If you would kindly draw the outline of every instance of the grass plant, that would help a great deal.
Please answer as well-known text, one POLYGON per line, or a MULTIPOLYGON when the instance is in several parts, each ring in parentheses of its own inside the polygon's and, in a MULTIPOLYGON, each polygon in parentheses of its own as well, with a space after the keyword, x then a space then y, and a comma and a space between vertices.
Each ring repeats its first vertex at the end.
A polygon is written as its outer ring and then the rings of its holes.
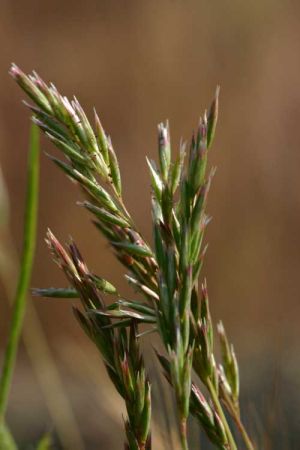
POLYGON ((122 193, 122 181, 117 157, 110 138, 105 132, 95 110, 93 127, 76 97, 69 101, 53 84, 47 85, 38 74, 26 75, 15 65, 11 66, 10 73, 34 104, 28 104, 34 122, 63 154, 64 160, 50 156, 54 163, 79 185, 86 198, 78 204, 92 214, 94 224, 106 238, 118 260, 124 265, 128 282, 134 287, 134 299, 125 299, 110 282, 91 272, 73 240, 65 248, 49 229, 46 238, 54 260, 65 273, 69 286, 65 288, 35 290, 35 294, 50 297, 79 297, 82 307, 74 307, 75 317, 87 335, 99 349, 112 382, 124 400, 127 411, 125 448, 131 450, 151 450, 151 386, 139 345, 140 327, 146 325, 149 331, 158 333, 164 348, 164 354, 156 352, 163 371, 173 389, 176 402, 181 449, 188 450, 188 417, 192 413, 217 449, 234 450, 238 448, 237 438, 228 419, 231 415, 248 450, 254 447, 241 421, 239 401, 239 368, 233 347, 228 341, 223 324, 219 323, 217 328, 222 354, 221 362, 217 362, 215 355, 215 331, 209 308, 207 285, 205 280, 199 285, 199 278, 206 250, 203 244, 205 230, 210 220, 206 212, 207 199, 214 172, 207 170, 207 161, 217 125, 219 88, 209 109, 202 117, 189 145, 181 143, 179 152, 173 159, 168 123, 158 125, 158 164, 148 160, 152 193, 153 246, 146 242, 126 207, 122 193), (111 297, 111 301, 105 302, 103 297, 111 297))

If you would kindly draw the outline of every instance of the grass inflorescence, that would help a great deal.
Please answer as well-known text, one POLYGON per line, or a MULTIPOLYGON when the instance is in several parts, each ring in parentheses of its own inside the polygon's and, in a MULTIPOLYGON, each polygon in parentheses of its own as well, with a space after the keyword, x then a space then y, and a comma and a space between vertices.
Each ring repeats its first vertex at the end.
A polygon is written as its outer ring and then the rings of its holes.
POLYGON ((207 169, 207 160, 213 141, 217 122, 219 89, 217 89, 211 107, 202 117, 189 145, 182 143, 178 154, 173 159, 168 123, 158 125, 158 164, 148 160, 151 182, 152 198, 153 246, 146 242, 127 209, 122 194, 121 172, 111 139, 107 136, 95 110, 93 127, 76 97, 71 101, 61 94, 53 84, 47 85, 38 74, 26 75, 15 65, 11 66, 10 73, 34 104, 25 103, 31 110, 33 120, 60 151, 65 160, 50 156, 54 163, 78 184, 85 194, 85 200, 79 204, 92 214, 94 224, 107 239, 115 255, 127 270, 126 278, 139 295, 139 299, 125 300, 110 282, 90 272, 75 243, 71 241, 65 249, 49 229, 46 239, 54 259, 64 272, 70 287, 35 290, 38 295, 54 297, 79 297, 83 308, 74 307, 74 314, 83 329, 99 350, 113 384, 124 400, 127 411, 125 448, 132 450, 151 450, 151 386, 139 345, 140 326, 146 324, 150 330, 159 334, 165 351, 157 354, 163 371, 174 391, 176 402, 181 449, 188 449, 187 427, 189 414, 193 415, 216 448, 237 450, 237 440, 227 417, 231 416, 249 450, 254 448, 240 417, 239 394, 239 368, 233 347, 228 341, 223 324, 218 323, 217 332, 221 348, 221 362, 216 362, 214 327, 210 312, 206 280, 198 284, 206 249, 203 243, 205 230, 210 219, 206 212, 207 199, 214 172, 207 169), (106 304, 103 296, 109 296, 114 299, 106 304))

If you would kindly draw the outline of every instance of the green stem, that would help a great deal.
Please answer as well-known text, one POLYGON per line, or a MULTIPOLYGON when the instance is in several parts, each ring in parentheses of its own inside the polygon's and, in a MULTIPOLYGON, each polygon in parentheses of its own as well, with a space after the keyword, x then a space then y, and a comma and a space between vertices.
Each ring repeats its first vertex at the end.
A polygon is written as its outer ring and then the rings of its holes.
POLYGON ((242 436, 247 449, 248 450, 255 450, 255 448, 243 424, 241 420, 239 411, 235 408, 230 399, 226 397, 224 400, 224 403, 228 411, 231 415, 236 424, 236 425, 240 432, 242 436))
POLYGON ((189 450, 188 446, 187 435, 187 426, 186 419, 182 419, 180 423, 180 438, 182 450, 189 450))
POLYGON ((220 402, 214 386, 212 382, 209 378, 207 378, 206 383, 208 389, 210 393, 213 403, 220 418, 221 419, 227 435, 228 441, 230 446, 230 450, 237 450, 237 447, 230 429, 226 418, 224 413, 220 402))
POLYGON ((238 428, 239 429, 242 436, 245 444, 248 450, 255 450, 255 448, 243 424, 238 416, 234 415, 234 419, 238 428))
POLYGON ((4 359, 3 368, 0 381, 0 420, 3 421, 6 411, 8 399, 17 352, 20 335, 22 328, 26 305, 26 296, 30 281, 35 247, 37 220, 38 196, 39 166, 39 134, 37 126, 33 125, 31 129, 28 171, 28 181, 26 199, 23 249, 21 266, 16 294, 13 308, 13 312, 7 347, 5 352, 4 359))

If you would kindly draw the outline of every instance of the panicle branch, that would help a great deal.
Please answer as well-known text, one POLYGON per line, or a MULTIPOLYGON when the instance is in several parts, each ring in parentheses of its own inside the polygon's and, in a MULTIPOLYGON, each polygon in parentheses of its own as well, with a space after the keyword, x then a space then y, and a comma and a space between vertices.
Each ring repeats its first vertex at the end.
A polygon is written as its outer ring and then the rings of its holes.
MULTIPOLYGON (((49 229, 47 235, 47 243, 55 260, 64 272, 70 284, 81 300, 83 311, 77 307, 73 308, 75 316, 81 326, 90 339, 95 343, 102 356, 109 376, 119 393, 125 401, 128 417, 125 423, 127 441, 126 448, 133 450, 147 450, 151 449, 150 432, 151 404, 151 387, 145 371, 144 363, 139 348, 137 336, 137 320, 131 320, 129 329, 122 327, 116 327, 109 315, 102 297, 103 293, 107 293, 107 283, 90 272, 81 255, 75 243, 71 242, 68 246, 68 253, 49 229)), ((109 294, 115 293, 115 289, 109 283, 109 294)))

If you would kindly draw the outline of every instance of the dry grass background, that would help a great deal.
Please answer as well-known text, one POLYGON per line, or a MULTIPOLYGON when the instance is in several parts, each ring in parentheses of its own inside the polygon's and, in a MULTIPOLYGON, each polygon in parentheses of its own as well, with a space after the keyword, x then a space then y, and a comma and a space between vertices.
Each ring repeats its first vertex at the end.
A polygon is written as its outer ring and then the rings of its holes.
MULTIPOLYGON (((265 448, 282 448, 277 433, 290 435, 290 448, 297 448, 297 410, 299 418, 300 366, 299 356, 300 186, 300 136, 299 132, 300 106, 299 74, 300 70, 300 3, 295 1, 266 0, 247 2, 240 0, 211 0, 111 1, 0 0, 0 75, 0 159, 12 199, 12 233, 19 248, 21 240, 28 128, 28 113, 20 103, 20 92, 6 73, 12 60, 28 72, 33 68, 68 95, 76 94, 89 112, 95 104, 106 129, 111 135, 120 159, 127 201, 145 235, 151 239, 148 176, 144 155, 156 157, 156 124, 168 117, 170 121, 173 145, 178 146, 180 137, 189 138, 201 112, 208 105, 217 83, 221 84, 220 120, 211 161, 218 167, 209 203, 209 211, 213 217, 207 236, 210 243, 205 269, 210 291, 211 305, 215 319, 222 318, 235 345, 242 367, 242 380, 246 409, 257 409, 262 416, 266 410, 279 411, 275 419, 268 414, 268 422, 272 423, 271 444, 265 443, 265 448)), ((37 307, 56 357, 88 448, 120 448, 123 436, 112 430, 119 429, 122 420, 117 411, 119 401, 108 384, 98 357, 75 323, 67 303, 37 300, 37 307), (111 398, 115 399, 116 411, 110 406, 111 398), (95 445, 97 434, 101 445, 95 445)), ((43 155, 42 160, 39 237, 33 281, 34 286, 54 285, 65 281, 48 256, 43 239, 47 225, 63 240, 72 235, 80 245, 91 267, 128 292, 120 268, 82 210, 75 206, 79 193, 43 155)), ((28 442, 49 426, 49 419, 26 355, 23 351, 19 358, 10 412, 12 427, 21 440, 28 442)), ((9 309, 2 294, 0 336, 3 344, 8 330, 9 309)), ((48 142, 43 139, 43 150, 52 151, 48 142)))

